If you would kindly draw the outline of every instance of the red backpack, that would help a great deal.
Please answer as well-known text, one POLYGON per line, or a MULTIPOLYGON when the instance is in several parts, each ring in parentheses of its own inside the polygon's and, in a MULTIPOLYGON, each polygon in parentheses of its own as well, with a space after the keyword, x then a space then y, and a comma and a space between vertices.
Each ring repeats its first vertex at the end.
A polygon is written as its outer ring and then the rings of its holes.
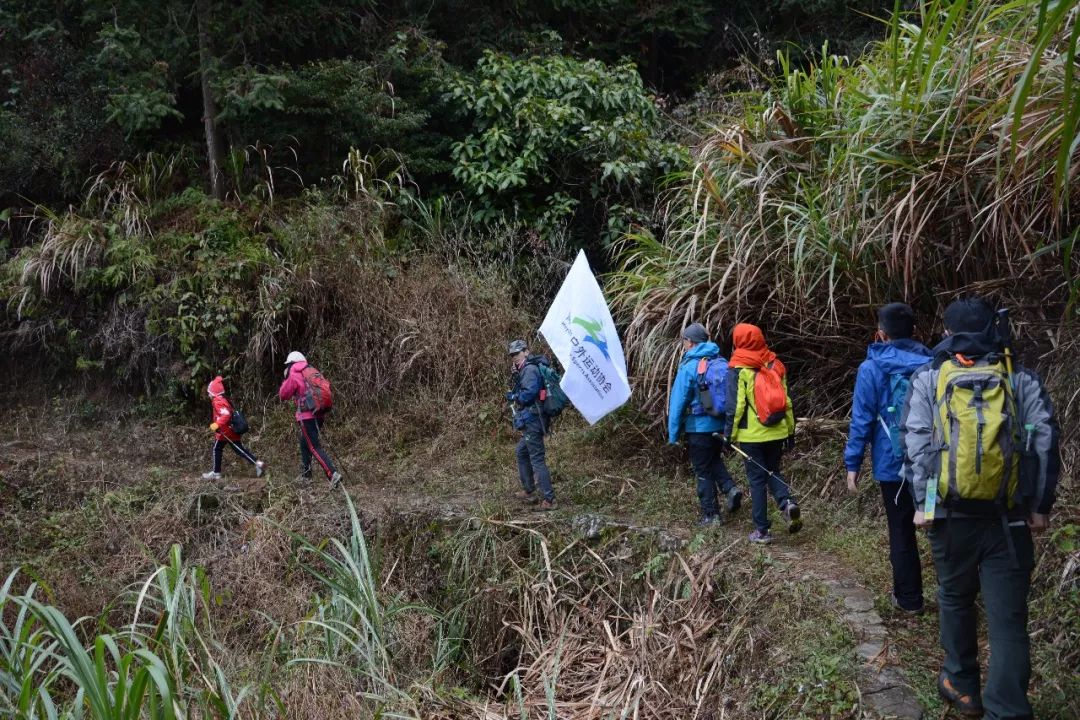
POLYGON ((772 363, 757 370, 754 383, 754 404, 759 421, 762 425, 771 426, 778 424, 785 419, 787 410, 787 395, 783 385, 781 374, 775 370, 772 363))
POLYGON ((314 366, 308 365, 301 372, 305 385, 305 390, 300 405, 302 410, 315 413, 317 415, 324 415, 332 410, 333 396, 330 383, 314 366))

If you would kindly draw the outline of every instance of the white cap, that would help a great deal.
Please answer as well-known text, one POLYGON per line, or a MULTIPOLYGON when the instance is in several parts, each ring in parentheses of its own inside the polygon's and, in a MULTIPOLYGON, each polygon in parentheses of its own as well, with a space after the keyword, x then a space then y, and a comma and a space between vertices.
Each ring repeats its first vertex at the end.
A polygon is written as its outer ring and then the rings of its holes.
POLYGON ((290 365, 296 362, 306 362, 305 356, 301 353, 297 351, 293 351, 288 354, 284 365, 290 365))

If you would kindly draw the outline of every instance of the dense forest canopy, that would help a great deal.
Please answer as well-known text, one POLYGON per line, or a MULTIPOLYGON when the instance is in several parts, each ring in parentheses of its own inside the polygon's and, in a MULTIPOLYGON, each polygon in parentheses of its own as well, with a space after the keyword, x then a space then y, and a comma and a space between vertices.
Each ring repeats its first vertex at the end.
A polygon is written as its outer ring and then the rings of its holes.
MULTIPOLYGON (((834 51, 857 53, 881 28, 872 17, 885 15, 893 4, 882 0, 826 0, 711 3, 700 0, 663 0, 647 3, 612 0, 442 3, 293 0, 272 3, 165 0, 161 2, 42 2, 13 0, 0 7, 0 132, 6 155, 0 175, 0 204, 69 201, 78 196, 87 177, 114 161, 148 151, 207 154, 202 120, 211 107, 219 138, 217 151, 226 186, 245 171, 237 156, 253 146, 270 148, 308 183, 336 173, 351 146, 367 153, 390 150, 406 161, 415 180, 427 191, 453 191, 461 188, 453 173, 455 143, 465 141, 476 128, 475 119, 453 90, 467 84, 496 81, 493 57, 501 56, 510 83, 515 63, 534 57, 562 57, 568 62, 595 60, 613 68, 628 62, 639 71, 645 92, 665 99, 659 106, 668 108, 692 96, 714 76, 742 63, 770 63, 777 47, 817 51, 827 37, 834 51), (210 93, 201 92, 204 76, 210 93)), ((732 78, 725 89, 738 89, 739 81, 732 78)))

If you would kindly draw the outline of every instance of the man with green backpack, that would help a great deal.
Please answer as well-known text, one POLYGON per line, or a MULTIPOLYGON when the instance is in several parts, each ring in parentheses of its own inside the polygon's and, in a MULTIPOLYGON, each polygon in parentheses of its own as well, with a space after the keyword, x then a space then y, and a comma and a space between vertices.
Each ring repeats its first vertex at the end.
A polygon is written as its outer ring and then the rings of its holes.
POLYGON ((1027 605, 1034 554, 1031 532, 1046 529, 1060 470, 1058 430, 1051 402, 1037 374, 1013 364, 1007 320, 981 297, 954 301, 944 313, 945 339, 934 350, 934 359, 914 373, 901 422, 904 450, 904 477, 910 480, 916 508, 914 524, 928 529, 939 585, 940 637, 945 656, 938 683, 940 695, 965 715, 996 720, 1033 717, 1027 694, 1030 675, 1030 641, 1027 630, 1027 605), (985 686, 980 693, 976 597, 981 591, 990 641, 990 662, 985 686))
POLYGON ((525 502, 535 502, 538 488, 542 497, 540 508, 545 511, 555 509, 556 502, 546 461, 544 439, 553 421, 568 401, 559 384, 559 376, 545 356, 531 355, 524 340, 514 340, 509 344, 508 351, 512 366, 512 390, 505 394, 513 413, 513 427, 523 434, 515 449, 522 488, 514 496, 525 502))

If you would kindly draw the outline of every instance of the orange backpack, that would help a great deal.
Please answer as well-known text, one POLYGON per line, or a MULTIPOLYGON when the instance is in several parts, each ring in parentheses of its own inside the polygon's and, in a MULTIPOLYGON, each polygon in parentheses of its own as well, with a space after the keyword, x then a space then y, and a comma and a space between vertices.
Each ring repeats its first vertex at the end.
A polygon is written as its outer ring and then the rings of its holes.
POLYGON ((760 423, 765 426, 774 426, 785 419, 787 410, 787 395, 784 388, 781 374, 775 370, 772 363, 756 370, 753 390, 754 398, 754 406, 760 423))

